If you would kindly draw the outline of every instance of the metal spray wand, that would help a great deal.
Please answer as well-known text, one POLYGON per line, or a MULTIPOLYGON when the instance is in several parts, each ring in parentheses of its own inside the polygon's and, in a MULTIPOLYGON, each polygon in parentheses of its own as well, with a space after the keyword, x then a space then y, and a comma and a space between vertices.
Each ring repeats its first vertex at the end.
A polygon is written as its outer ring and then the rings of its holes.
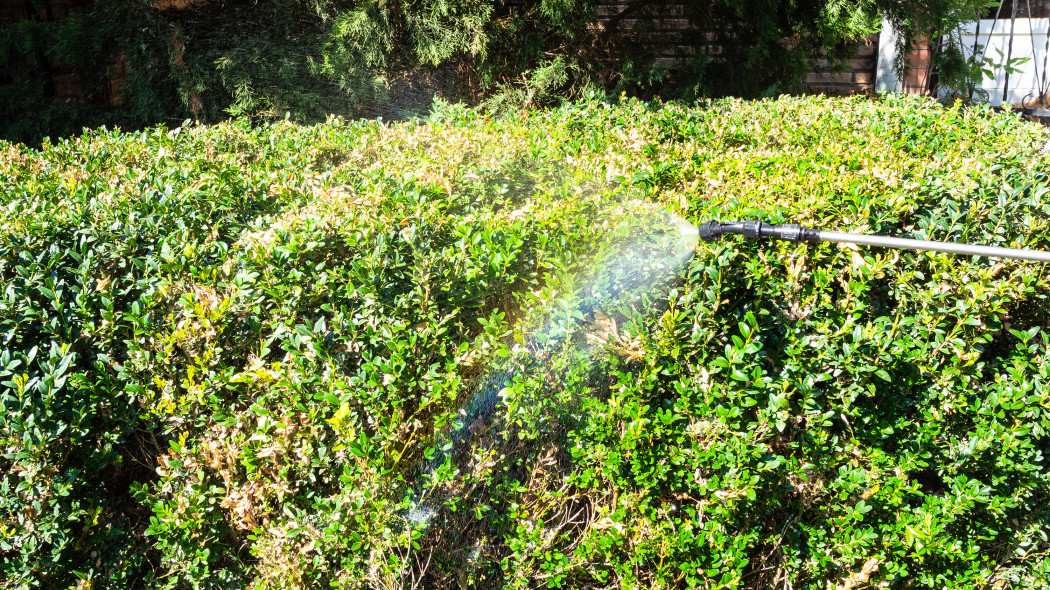
POLYGON ((750 239, 770 239, 794 242, 818 242, 822 241, 850 243, 899 249, 925 250, 957 254, 1029 260, 1043 262, 1050 262, 1050 252, 1037 250, 996 247, 981 245, 932 241, 859 234, 855 234, 809 229, 796 224, 767 224, 761 221, 750 220, 735 222, 710 221, 698 225, 699 238, 710 242, 725 234, 738 234, 750 239))

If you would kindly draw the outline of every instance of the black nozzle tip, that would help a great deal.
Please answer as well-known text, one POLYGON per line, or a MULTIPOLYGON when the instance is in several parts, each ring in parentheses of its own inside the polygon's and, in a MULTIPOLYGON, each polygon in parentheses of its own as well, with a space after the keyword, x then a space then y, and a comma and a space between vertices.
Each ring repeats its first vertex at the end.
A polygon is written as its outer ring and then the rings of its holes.
POLYGON ((701 240, 708 241, 712 241, 723 235, 722 226, 721 222, 714 220, 698 224, 698 233, 701 240))

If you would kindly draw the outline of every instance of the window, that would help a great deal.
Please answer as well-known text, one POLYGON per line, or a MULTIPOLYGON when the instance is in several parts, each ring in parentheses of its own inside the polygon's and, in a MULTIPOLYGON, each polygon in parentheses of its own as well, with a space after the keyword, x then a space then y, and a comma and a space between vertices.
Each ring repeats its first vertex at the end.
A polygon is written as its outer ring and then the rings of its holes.
POLYGON ((997 7, 988 8, 982 17, 985 19, 1012 19, 1016 14, 1016 18, 1050 18, 1050 0, 1006 0, 997 7))

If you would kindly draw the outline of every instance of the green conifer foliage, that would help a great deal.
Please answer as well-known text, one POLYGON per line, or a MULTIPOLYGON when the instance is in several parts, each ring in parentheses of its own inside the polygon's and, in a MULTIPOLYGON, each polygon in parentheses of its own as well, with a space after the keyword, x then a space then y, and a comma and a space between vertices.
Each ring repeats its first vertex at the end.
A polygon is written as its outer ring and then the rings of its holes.
MULTIPOLYGON (((495 110, 547 106, 592 93, 670 98, 734 96, 754 97, 797 91, 818 54, 845 64, 862 38, 876 32, 884 14, 903 32, 901 43, 951 28, 975 16, 985 0, 944 0, 919 4, 888 0, 774 2, 769 0, 630 0, 598 10, 598 0, 270 0, 200 0, 165 10, 147 0, 100 0, 61 22, 21 21, 0 28, 0 58, 10 82, 0 87, 0 137, 37 144, 42 136, 66 136, 85 126, 112 125, 131 127, 190 119, 213 122, 232 116, 319 121, 331 114, 401 118, 426 112, 434 97, 487 104, 495 110), (61 99, 54 85, 55 72, 73 76, 82 88, 78 99, 61 99)), ((944 49, 946 67, 958 61, 949 44, 944 49)))

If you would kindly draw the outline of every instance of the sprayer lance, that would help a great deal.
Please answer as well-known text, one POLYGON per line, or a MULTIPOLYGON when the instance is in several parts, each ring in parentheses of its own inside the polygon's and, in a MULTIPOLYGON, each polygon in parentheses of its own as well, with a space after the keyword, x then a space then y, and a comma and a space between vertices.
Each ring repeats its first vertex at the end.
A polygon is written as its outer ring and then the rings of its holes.
POLYGON ((961 243, 954 243, 835 232, 809 229, 796 224, 767 224, 759 221, 726 222, 712 221, 698 225, 699 238, 710 242, 725 234, 738 234, 750 239, 770 239, 797 242, 818 242, 822 241, 846 243, 902 249, 924 250, 966 255, 1019 259, 1046 262, 1050 262, 1050 252, 1037 250, 996 247, 961 243))

